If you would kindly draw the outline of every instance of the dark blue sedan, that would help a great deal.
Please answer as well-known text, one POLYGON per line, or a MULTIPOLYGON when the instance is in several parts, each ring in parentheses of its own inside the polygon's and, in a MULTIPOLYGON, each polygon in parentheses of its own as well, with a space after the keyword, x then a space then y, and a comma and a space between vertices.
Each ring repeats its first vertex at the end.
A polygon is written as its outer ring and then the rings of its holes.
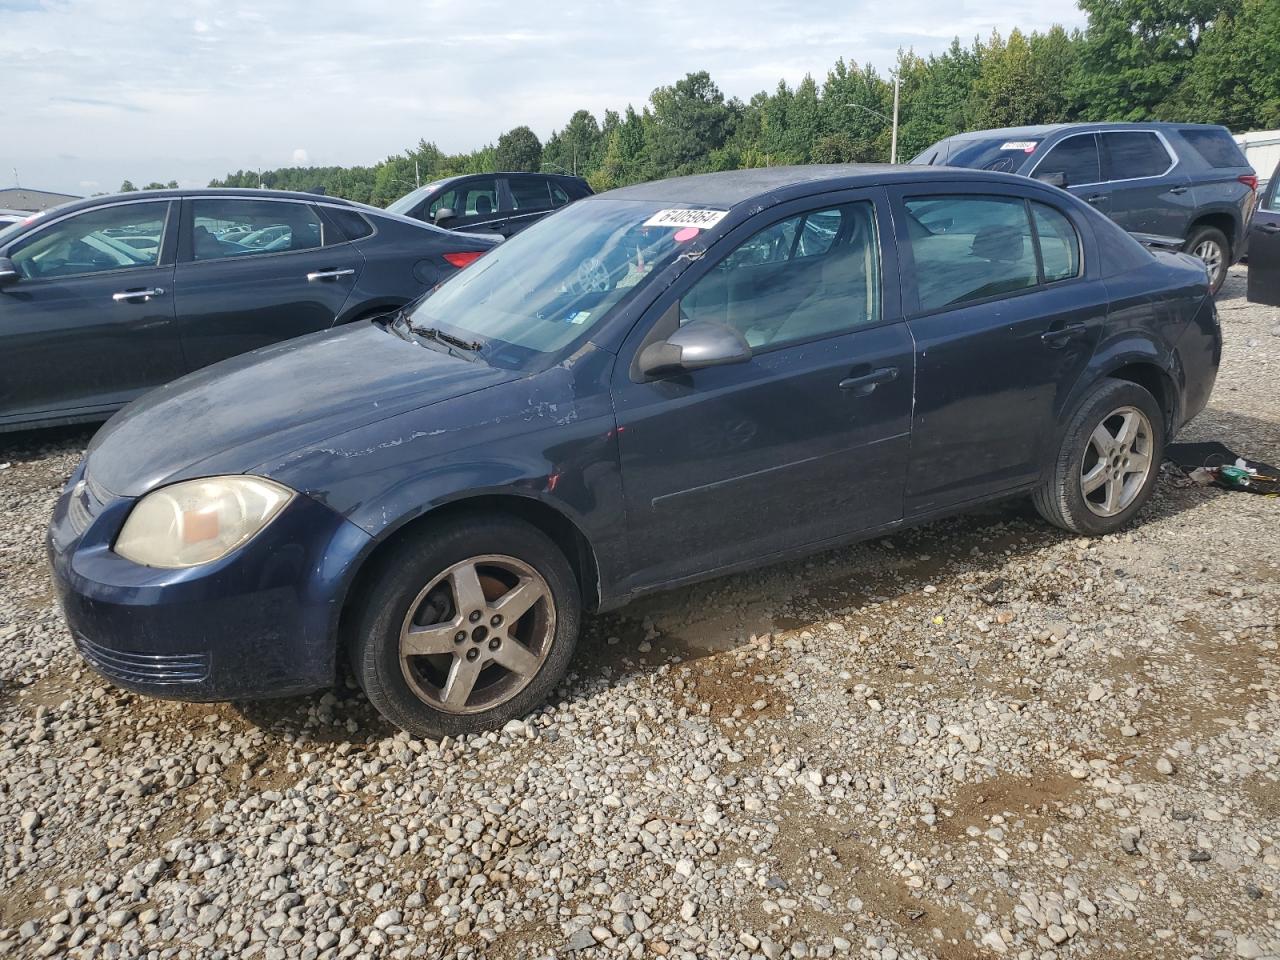
POLYGON ((100 431, 56 506, 48 542, 61 599, 79 651, 98 671, 133 691, 187 699, 249 698, 313 690, 333 683, 339 657, 347 657, 371 701, 393 722, 419 735, 454 735, 499 725, 536 707, 567 670, 584 611, 613 608, 643 594, 914 525, 997 498, 1030 495, 1046 520, 1083 535, 1107 534, 1132 520, 1151 494, 1165 442, 1206 404, 1220 359, 1220 331, 1203 264, 1184 254, 1151 252, 1067 192, 1011 175, 934 168, 807 167, 715 174, 640 185, 586 199, 546 218, 387 320, 346 327, 230 360, 152 392, 100 431))

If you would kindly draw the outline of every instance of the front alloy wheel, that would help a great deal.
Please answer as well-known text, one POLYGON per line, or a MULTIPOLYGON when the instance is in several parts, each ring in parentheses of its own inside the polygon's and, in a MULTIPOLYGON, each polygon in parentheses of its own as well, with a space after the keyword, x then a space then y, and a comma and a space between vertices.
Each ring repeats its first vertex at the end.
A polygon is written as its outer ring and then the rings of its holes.
POLYGON ((515 697, 538 673, 550 651, 554 639, 556 620, 555 604, 546 581, 532 567, 515 557, 487 555, 467 559, 452 566, 425 586, 411 605, 400 630, 399 656, 404 679, 420 700, 441 711, 457 714, 480 713, 515 697))
POLYGON ((512 517, 467 513, 434 523, 423 522, 403 534, 362 573, 363 587, 347 619, 349 652, 353 672, 374 707, 394 724, 414 735, 433 738, 474 734, 526 715, 544 701, 567 671, 578 636, 581 611, 580 589, 574 571, 556 543, 534 526, 512 517))

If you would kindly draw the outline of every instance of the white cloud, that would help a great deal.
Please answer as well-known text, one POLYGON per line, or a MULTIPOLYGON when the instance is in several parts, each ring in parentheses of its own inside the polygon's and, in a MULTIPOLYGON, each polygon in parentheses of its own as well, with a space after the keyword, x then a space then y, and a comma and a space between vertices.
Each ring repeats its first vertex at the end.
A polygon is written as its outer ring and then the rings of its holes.
POLYGON ((303 166, 308 164, 308 151, 303 148, 295 148, 292 153, 292 163, 295 165, 303 166))
POLYGON ((127 5, 74 0, 5 9, 0 33, 0 76, 21 77, 22 95, 6 102, 6 123, 24 134, 0 143, 0 166, 41 170, 43 186, 69 188, 85 178, 114 186, 121 179, 199 181, 236 169, 278 166, 284 156, 296 162, 371 163, 425 138, 450 151, 475 148, 522 122, 544 137, 583 106, 600 115, 604 109, 641 105, 654 87, 706 68, 727 94, 746 98, 782 79, 795 83, 808 72, 820 80, 839 56, 885 69, 901 47, 938 52, 957 34, 965 42, 996 29, 1043 29, 1055 21, 1071 27, 1083 23, 1073 0, 820 0, 800 6, 780 0, 650 0, 641 8, 621 0, 365 0, 357 10, 335 0, 135 0, 127 5), (306 160, 296 160, 295 143, 307 143, 306 160))

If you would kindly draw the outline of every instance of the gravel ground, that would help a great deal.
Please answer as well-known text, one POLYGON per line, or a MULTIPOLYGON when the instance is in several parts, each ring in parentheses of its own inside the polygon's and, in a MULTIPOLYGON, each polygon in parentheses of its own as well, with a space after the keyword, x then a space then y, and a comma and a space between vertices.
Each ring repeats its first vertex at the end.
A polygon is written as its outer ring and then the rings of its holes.
MULTIPOLYGON (((665 957, 695 958, 1258 957, 1280 955, 1280 500, 1190 487, 1167 475, 1140 524, 1123 535, 1083 541, 1046 527, 1018 504, 659 597, 590 622, 574 671, 551 706, 499 733, 437 744, 396 734, 352 691, 250 705, 187 705, 144 699, 113 689, 80 665, 54 605, 41 548, 47 514, 90 434, 84 430, 0 438, 0 952, 25 957, 665 957)), ((1227 354, 1212 405, 1186 433, 1280 464, 1280 312, 1246 305, 1238 268, 1221 299, 1227 354)))

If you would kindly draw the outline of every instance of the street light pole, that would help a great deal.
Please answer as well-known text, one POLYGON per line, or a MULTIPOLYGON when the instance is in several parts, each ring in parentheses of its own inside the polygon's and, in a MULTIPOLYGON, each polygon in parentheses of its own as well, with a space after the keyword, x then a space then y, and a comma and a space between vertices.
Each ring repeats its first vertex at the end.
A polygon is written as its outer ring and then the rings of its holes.
POLYGON ((891 155, 890 162, 895 165, 898 162, 897 157, 897 148, 899 121, 900 77, 895 74, 894 79, 894 95, 891 142, 891 155))

